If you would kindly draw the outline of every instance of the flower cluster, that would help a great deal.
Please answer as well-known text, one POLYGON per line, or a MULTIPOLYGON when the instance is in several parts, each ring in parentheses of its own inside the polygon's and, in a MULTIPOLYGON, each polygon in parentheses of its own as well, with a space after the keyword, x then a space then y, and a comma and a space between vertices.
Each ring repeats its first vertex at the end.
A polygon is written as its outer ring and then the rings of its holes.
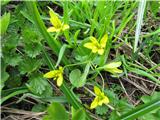
POLYGON ((63 24, 54 11, 50 8, 49 7, 50 21, 51 22, 53 26, 48 28, 47 31, 50 32, 58 32, 63 31, 67 29, 69 29, 69 25, 67 24, 63 24))
MULTIPOLYGON (((103 55, 105 50, 106 44, 108 39, 108 35, 106 33, 101 39, 99 42, 95 37, 91 36, 90 38, 90 42, 85 43, 84 46, 92 51, 92 53, 98 53, 99 55, 103 55)), ((53 26, 48 28, 47 31, 50 32, 59 32, 64 31, 68 29, 69 29, 69 25, 67 24, 62 23, 60 19, 58 17, 56 13, 50 8, 49 7, 50 21, 53 26)), ((103 92, 96 86, 94 86, 94 91, 96 96, 91 104, 90 108, 93 109, 97 107, 97 106, 101 106, 103 104, 108 104, 109 102, 109 100, 107 96, 105 96, 104 92, 103 92)), ((59 67, 59 69, 53 70, 44 74, 44 77, 47 78, 52 78, 57 81, 57 85, 60 86, 63 84, 63 67, 59 67)), ((112 62, 107 64, 102 67, 99 67, 99 69, 102 69, 109 72, 113 74, 118 74, 124 72, 121 70, 117 68, 121 66, 121 62, 112 62)))
POLYGON ((108 39, 108 36, 109 35, 105 34, 100 41, 100 44, 95 37, 91 36, 90 39, 91 42, 88 42, 84 44, 84 48, 85 47, 92 50, 93 53, 98 53, 99 55, 103 55, 106 44, 108 39))
POLYGON ((102 104, 108 104, 109 102, 109 100, 107 96, 105 96, 104 92, 100 92, 102 91, 96 86, 94 86, 94 91, 96 95, 96 96, 95 98, 91 104, 90 108, 92 109, 97 107, 98 106, 102 106, 102 104))
POLYGON ((58 70, 53 70, 49 72, 46 73, 46 75, 45 73, 43 77, 48 78, 52 78, 57 81, 57 85, 60 86, 62 85, 63 81, 63 68, 61 67, 60 66, 58 70))

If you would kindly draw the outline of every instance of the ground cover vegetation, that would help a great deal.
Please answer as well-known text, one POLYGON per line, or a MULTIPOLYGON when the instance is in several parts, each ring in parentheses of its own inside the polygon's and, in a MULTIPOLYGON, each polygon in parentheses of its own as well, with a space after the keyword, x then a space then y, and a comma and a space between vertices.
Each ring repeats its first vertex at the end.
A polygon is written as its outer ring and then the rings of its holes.
POLYGON ((1 38, 1 85, 0 89, 1 95, 1 118, 5 120, 95 120, 159 120, 160 116, 160 25, 160 1, 107 1, 38 1, 17 1, 3 0, 1 4, 0 32, 1 38))

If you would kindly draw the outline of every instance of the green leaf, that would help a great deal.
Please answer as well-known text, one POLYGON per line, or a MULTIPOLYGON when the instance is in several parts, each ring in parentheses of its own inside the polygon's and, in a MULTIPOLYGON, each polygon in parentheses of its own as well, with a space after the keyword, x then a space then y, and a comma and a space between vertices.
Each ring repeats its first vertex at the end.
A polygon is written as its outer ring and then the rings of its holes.
POLYGON ((26 59, 20 62, 19 66, 19 70, 21 74, 29 73, 27 74, 29 74, 33 72, 34 71, 35 71, 41 66, 42 62, 43 61, 35 59, 27 58, 26 59))
POLYGON ((5 13, 0 19, 0 31, 1 29, 0 35, 3 35, 6 31, 8 27, 10 20, 10 13, 5 13))
POLYGON ((59 65, 62 58, 64 54, 65 50, 67 46, 65 43, 61 48, 59 53, 57 62, 55 68, 59 65))
MULTIPOLYGON (((21 94, 28 92, 29 91, 25 88, 19 88, 21 89, 17 88, 17 90, 12 92, 11 93, 7 95, 2 97, 0 100, 0 104, 2 104, 2 103, 10 98, 15 96, 21 94)), ((4 91, 3 90, 3 92, 4 92, 4 91)))
POLYGON ((133 120, 139 117, 149 113, 154 110, 159 109, 160 109, 160 98, 157 99, 150 102, 139 106, 123 115, 118 119, 122 120, 133 120))
POLYGON ((48 108, 47 111, 48 115, 45 115, 43 119, 44 120, 69 120, 69 117, 64 107, 60 104, 55 102, 56 103, 52 103, 48 108))
POLYGON ((88 63, 87 64, 85 68, 84 72, 81 77, 80 85, 82 86, 85 85, 87 78, 88 72, 89 74, 90 66, 90 62, 88 63))
POLYGON ((69 78, 71 82, 73 85, 73 86, 77 87, 81 87, 85 85, 88 73, 89 73, 90 65, 90 64, 89 62, 86 66, 83 74, 80 73, 82 72, 78 69, 72 70, 69 76, 69 78))
POLYGON ((37 43, 33 43, 31 44, 27 44, 24 49, 26 54, 30 57, 33 58, 34 58, 41 53, 41 46, 37 43))
POLYGON ((4 54, 4 58, 5 62, 9 65, 14 66, 18 65, 22 60, 21 56, 20 55, 13 52, 9 52, 4 54))
POLYGON ((79 69, 74 69, 74 71, 73 69, 69 75, 70 82, 71 82, 73 86, 78 87, 80 87, 80 84, 81 72, 79 69))
POLYGON ((72 108, 73 109, 72 112, 72 120, 86 120, 86 116, 85 112, 83 108, 81 108, 78 110, 74 110, 73 106, 72 108))
POLYGON ((53 92, 52 91, 52 87, 51 86, 46 79, 44 79, 42 75, 36 74, 32 75, 33 76, 29 79, 29 83, 27 84, 26 84, 29 90, 33 93, 40 96, 44 97, 48 97, 52 96, 53 92))
MULTIPOLYGON (((20 38, 18 34, 16 33, 9 33, 8 35, 3 38, 1 39, 3 39, 2 44, 4 44, 5 49, 3 50, 5 51, 16 48, 19 42, 20 38)), ((15 29, 14 30, 15 32, 15 29)))
POLYGON ((1 74, 0 87, 0 92, 1 92, 4 86, 4 83, 8 80, 9 76, 9 75, 6 71, 6 66, 3 60, 1 62, 1 74))
POLYGON ((145 95, 141 97, 141 100, 145 103, 151 102, 152 100, 157 99, 159 98, 160 94, 160 92, 155 92, 151 95, 145 95))
MULTIPOLYGON (((34 31, 36 30, 34 28, 29 28, 29 25, 27 27, 26 25, 23 29, 22 34, 23 39, 22 37, 24 43, 26 44, 30 44, 37 43, 41 41, 40 35, 38 35, 38 31, 34 31)), ((33 25, 30 25, 30 26, 34 27, 33 26, 33 25)))
POLYGON ((157 16, 157 12, 158 13, 160 8, 158 7, 160 7, 160 3, 157 1, 152 1, 148 2, 150 3, 150 8, 152 12, 150 12, 154 14, 154 16, 157 16))
POLYGON ((43 104, 36 104, 32 107, 32 111, 35 112, 42 112, 46 110, 46 106, 43 104))
POLYGON ((108 107, 104 105, 96 107, 96 113, 100 115, 103 115, 107 113, 108 109, 108 107))
POLYGON ((10 2, 12 0, 1 0, 1 5, 3 6, 10 2))

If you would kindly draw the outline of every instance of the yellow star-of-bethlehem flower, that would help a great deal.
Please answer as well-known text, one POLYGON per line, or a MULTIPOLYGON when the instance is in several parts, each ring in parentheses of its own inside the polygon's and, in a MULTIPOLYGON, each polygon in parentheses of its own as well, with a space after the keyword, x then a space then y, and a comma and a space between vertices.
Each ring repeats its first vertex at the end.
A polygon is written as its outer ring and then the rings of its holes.
POLYGON ((48 28, 47 31, 50 32, 58 32, 63 31, 67 29, 69 29, 69 25, 67 24, 63 24, 54 11, 50 8, 49 7, 50 21, 51 22, 53 26, 48 28))
POLYGON ((63 67, 59 67, 59 69, 57 70, 53 70, 49 72, 46 73, 46 75, 45 73, 43 77, 48 78, 54 78, 52 79, 57 80, 57 85, 60 86, 62 85, 63 81, 63 67))
POLYGON ((100 92, 102 91, 96 86, 94 86, 94 91, 96 95, 96 96, 92 103, 91 104, 90 108, 93 109, 97 107, 97 106, 101 106, 103 104, 108 104, 109 102, 109 101, 108 97, 104 95, 104 92, 100 92))
POLYGON ((100 41, 100 44, 95 37, 91 36, 90 38, 91 42, 88 42, 84 44, 84 48, 85 47, 92 50, 93 53, 98 53, 99 55, 103 55, 106 44, 108 39, 108 36, 109 35, 105 34, 100 41))
POLYGON ((118 69, 118 67, 120 67, 122 63, 120 62, 112 62, 110 63, 109 63, 104 66, 103 65, 104 70, 109 72, 113 74, 117 74, 118 73, 119 74, 123 72, 122 70, 118 69))

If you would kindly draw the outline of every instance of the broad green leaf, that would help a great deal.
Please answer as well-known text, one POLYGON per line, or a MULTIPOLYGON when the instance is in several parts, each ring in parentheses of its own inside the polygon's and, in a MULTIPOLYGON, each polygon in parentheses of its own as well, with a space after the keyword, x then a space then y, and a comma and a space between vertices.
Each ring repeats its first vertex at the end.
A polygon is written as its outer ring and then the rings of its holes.
POLYGON ((5 63, 9 65, 14 66, 18 65, 22 60, 21 55, 18 54, 13 52, 6 52, 5 54, 4 52, 4 57, 5 63))
POLYGON ((52 91, 52 87, 51 86, 45 78, 42 77, 44 76, 37 74, 33 74, 31 78, 30 77, 29 82, 30 83, 26 84, 29 90, 34 94, 44 97, 48 97, 52 96, 53 92, 52 91))
MULTIPOLYGON (((4 46, 3 51, 5 51, 6 52, 12 50, 10 49, 15 49, 17 46, 20 40, 20 36, 16 33, 9 33, 3 38, 2 39, 2 45, 4 46)), ((14 28, 14 30, 15 30, 15 29, 14 28)))
POLYGON ((27 58, 26 59, 20 62, 19 65, 19 70, 21 74, 29 73, 27 74, 29 74, 37 70, 39 70, 37 69, 41 66, 42 62, 43 61, 35 59, 27 58))
POLYGON ((77 87, 81 87, 85 85, 88 73, 89 73, 90 65, 90 64, 89 62, 86 66, 83 74, 80 73, 82 72, 78 69, 72 70, 69 76, 69 78, 71 82, 73 85, 73 86, 77 87))
MULTIPOLYGON (((72 110, 72 120, 86 120, 86 116, 85 112, 83 108, 78 109, 80 110, 72 110)), ((74 109, 73 107, 72 109, 74 109)))
POLYGON ((151 95, 145 95, 141 97, 141 100, 145 103, 151 102, 152 100, 157 99, 160 97, 160 92, 155 92, 151 95))
POLYGON ((96 107, 96 113, 100 115, 105 115, 107 113, 108 109, 108 107, 104 105, 96 107))
POLYGON ((79 69, 74 69, 74 71, 73 69, 69 75, 70 82, 71 82, 73 86, 78 87, 80 87, 80 84, 81 72, 79 69))
POLYGON ((2 17, 1 15, 0 22, 0 31, 1 29, 0 35, 3 35, 7 30, 10 20, 10 13, 5 13, 2 17))
POLYGON ((59 103, 55 103, 57 102, 53 103, 48 107, 47 111, 48 115, 45 115, 43 118, 43 120, 69 120, 69 117, 64 107, 59 103))
POLYGON ((25 52, 29 57, 34 58, 41 53, 41 46, 37 43, 33 43, 25 45, 24 49, 25 51, 25 52))

